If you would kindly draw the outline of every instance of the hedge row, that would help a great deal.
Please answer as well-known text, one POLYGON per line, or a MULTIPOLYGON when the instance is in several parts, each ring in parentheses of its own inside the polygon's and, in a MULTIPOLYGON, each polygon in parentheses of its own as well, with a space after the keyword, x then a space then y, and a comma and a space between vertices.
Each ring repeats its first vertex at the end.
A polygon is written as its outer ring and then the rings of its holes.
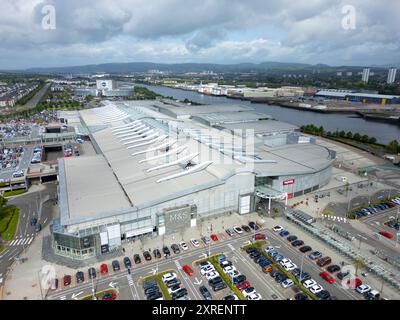
POLYGON ((173 270, 168 270, 161 273, 147 277, 143 279, 143 283, 153 279, 155 279, 160 288, 162 293, 165 300, 172 300, 172 298, 169 292, 168 293, 168 289, 164 282, 162 280, 162 276, 167 273, 174 272, 173 270))

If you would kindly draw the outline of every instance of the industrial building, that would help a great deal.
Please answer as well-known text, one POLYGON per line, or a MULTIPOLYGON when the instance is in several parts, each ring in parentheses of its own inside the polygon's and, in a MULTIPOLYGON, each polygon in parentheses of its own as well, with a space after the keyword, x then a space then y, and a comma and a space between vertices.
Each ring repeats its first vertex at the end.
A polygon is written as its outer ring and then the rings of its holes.
POLYGON ((371 103, 384 104, 382 105, 391 104, 395 104, 400 103, 400 96, 392 95, 386 95, 374 93, 370 93, 358 92, 350 90, 323 89, 318 91, 315 95, 315 97, 319 97, 323 98, 348 101, 356 102, 371 103))
POLYGON ((104 254, 120 246, 122 242, 139 237, 173 234, 187 228, 195 227, 201 218, 233 212, 245 215, 254 211, 258 202, 282 201, 287 204, 287 199, 305 194, 318 189, 329 182, 336 153, 315 143, 315 139, 299 134, 295 126, 276 121, 265 115, 255 112, 251 107, 236 105, 193 106, 164 101, 136 101, 112 102, 106 101, 102 107, 79 111, 81 125, 87 131, 97 155, 59 159, 59 201, 60 217, 53 222, 52 231, 54 252, 75 259, 85 259, 104 254))
POLYGON ((134 86, 126 86, 118 87, 115 81, 113 80, 99 79, 101 80, 96 80, 96 88, 86 87, 82 87, 74 89, 74 94, 77 96, 82 96, 84 97, 89 95, 94 96, 98 96, 100 95, 106 97, 127 97, 133 94, 134 90, 134 86))

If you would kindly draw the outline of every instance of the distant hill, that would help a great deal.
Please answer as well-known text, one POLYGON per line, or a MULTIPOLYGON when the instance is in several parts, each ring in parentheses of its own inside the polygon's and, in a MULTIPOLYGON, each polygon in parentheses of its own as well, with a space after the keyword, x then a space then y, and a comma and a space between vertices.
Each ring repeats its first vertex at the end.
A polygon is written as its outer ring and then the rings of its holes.
MULTIPOLYGON (((62 67, 32 68, 24 70, 18 70, 18 72, 39 73, 45 73, 64 74, 69 73, 74 74, 99 73, 103 72, 113 74, 139 72, 146 72, 150 70, 158 70, 166 72, 179 73, 208 71, 219 72, 260 72, 269 70, 292 71, 309 71, 317 69, 322 69, 326 71, 362 69, 362 66, 331 66, 319 63, 314 65, 310 64, 278 62, 246 63, 230 64, 198 63, 185 63, 173 64, 146 62, 131 62, 129 63, 111 63, 62 67)), ((382 68, 385 66, 374 66, 374 68, 382 68)))

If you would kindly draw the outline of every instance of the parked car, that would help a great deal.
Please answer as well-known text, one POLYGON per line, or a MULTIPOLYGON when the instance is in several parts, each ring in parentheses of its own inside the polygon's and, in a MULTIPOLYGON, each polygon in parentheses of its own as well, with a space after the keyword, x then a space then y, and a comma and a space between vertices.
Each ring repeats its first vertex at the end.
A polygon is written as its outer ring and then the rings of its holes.
POLYGON ((119 271, 120 269, 120 265, 118 261, 117 260, 113 260, 112 263, 113 271, 119 271))
POLYGON ((334 283, 334 278, 328 273, 324 271, 320 273, 320 275, 323 279, 332 284, 334 283))
POLYGON ((287 279, 281 282, 282 289, 283 287, 284 289, 289 287, 293 285, 294 285, 294 283, 291 279, 287 278, 287 279))
POLYGON ((311 251, 312 249, 311 247, 306 245, 307 246, 303 246, 299 248, 299 251, 303 253, 305 253, 311 251))
POLYGON ((164 274, 162 277, 162 281, 165 283, 169 281, 177 278, 177 277, 176 273, 171 272, 164 274))
POLYGON ((308 296, 304 293, 302 292, 300 292, 296 294, 294 298, 296 299, 294 300, 309 300, 308 296))
POLYGON ((292 246, 297 247, 304 245, 304 241, 300 240, 294 240, 296 241, 291 242, 292 246))
POLYGON ((279 232, 279 234, 281 237, 285 237, 289 235, 290 234, 289 231, 285 230, 283 230, 279 232))
POLYGON ((347 284, 350 288, 355 289, 357 287, 361 286, 363 284, 361 279, 357 278, 352 278, 347 281, 347 284))
POLYGON ((340 272, 336 275, 338 279, 342 280, 347 277, 350 273, 349 271, 345 272, 340 272))
POLYGON ((30 220, 30 224, 31 226, 35 226, 37 223, 37 218, 36 217, 32 217, 30 220))
POLYGON ((321 300, 331 300, 331 296, 329 292, 330 291, 324 290, 321 291, 317 293, 316 292, 316 297, 320 299, 321 300))
POLYGON ((235 233, 234 232, 232 228, 229 228, 225 230, 228 235, 232 237, 235 233))
POLYGON ((163 250, 164 256, 164 257, 168 258, 166 257, 170 256, 170 251, 168 247, 166 246, 164 246, 162 250, 163 250))
POLYGON ((327 267, 327 271, 331 273, 336 273, 334 272, 340 271, 341 267, 340 269, 340 266, 336 265, 331 265, 327 267))
POLYGON ((179 243, 180 248, 185 251, 189 249, 186 243, 182 241, 179 243))
POLYGON ((243 232, 243 230, 238 226, 234 226, 233 229, 237 234, 242 234, 243 232))
POLYGON ((93 279, 96 278, 97 274, 95 268, 92 267, 88 269, 88 271, 89 279, 93 279))
POLYGON ((236 283, 236 288, 240 290, 240 291, 244 290, 250 286, 250 282, 248 281, 243 281, 241 282, 237 284, 236 283))
POLYGON ((324 267, 331 263, 331 258, 328 256, 326 256, 317 260, 317 265, 321 267, 324 267))
POLYGON ((136 264, 137 264, 141 263, 141 259, 139 255, 140 254, 134 254, 133 258, 135 263, 136 264))
POLYGON ((131 262, 131 261, 128 257, 124 257, 124 261, 123 259, 124 264, 127 269, 130 269, 132 265, 131 262))
POLYGON ((174 254, 178 254, 180 253, 180 249, 178 245, 176 244, 172 244, 171 247, 172 251, 173 249, 174 254))
POLYGON ((212 300, 212 296, 208 289, 203 285, 202 284, 199 288, 199 290, 205 300, 212 300))
POLYGON ((38 222, 35 226, 35 232, 37 232, 41 231, 41 224, 39 223, 38 222))
POLYGON ((253 236, 254 240, 265 240, 267 238, 265 234, 257 233, 253 236))
POLYGON ((153 253, 154 258, 161 258, 161 254, 159 249, 155 249, 154 248, 153 253))
POLYGON ((84 282, 85 280, 85 276, 82 271, 78 271, 75 276, 76 278, 76 282, 79 283, 84 282))
POLYGON ((196 239, 191 239, 190 241, 194 247, 199 247, 200 244, 199 243, 196 239))
POLYGON ((275 232, 281 232, 283 229, 283 227, 278 225, 276 226, 275 226, 271 229, 275 232))
POLYGON ((70 285, 72 281, 72 277, 69 275, 64 275, 63 279, 63 283, 65 287, 70 285))
POLYGON ((361 284, 361 285, 356 287, 356 291, 361 294, 367 293, 367 292, 371 291, 371 286, 370 286, 366 284, 361 284))
POLYGON ((224 289, 227 288, 227 284, 224 282, 220 282, 216 283, 216 284, 212 286, 213 291, 216 292, 224 289))
POLYGON ((152 258, 151 259, 151 255, 148 251, 144 251, 146 252, 143 252, 143 255, 146 261, 150 261, 152 258))
POLYGON ((115 300, 117 296, 115 292, 111 292, 113 293, 108 293, 103 295, 102 300, 115 300))
POLYGON ((210 236, 213 241, 218 241, 218 238, 216 234, 211 234, 211 236, 210 236))
POLYGON ((290 242, 292 242, 298 239, 298 237, 294 235, 290 235, 292 236, 288 236, 286 239, 290 242))
POLYGON ((251 228, 250 227, 246 225, 242 225, 241 228, 246 232, 250 232, 251 230, 251 228))
POLYGON ((251 221, 248 223, 248 224, 250 228, 256 231, 260 228, 259 227, 255 222, 251 221))
POLYGON ((312 252, 309 256, 310 259, 312 260, 316 260, 322 257, 323 256, 321 252, 317 251, 312 252))
POLYGON ((105 263, 101 264, 100 269, 101 275, 105 275, 108 274, 108 268, 107 264, 103 264, 105 263))
POLYGON ((211 240, 208 236, 204 236, 201 238, 204 243, 204 244, 208 245, 211 241, 211 240))

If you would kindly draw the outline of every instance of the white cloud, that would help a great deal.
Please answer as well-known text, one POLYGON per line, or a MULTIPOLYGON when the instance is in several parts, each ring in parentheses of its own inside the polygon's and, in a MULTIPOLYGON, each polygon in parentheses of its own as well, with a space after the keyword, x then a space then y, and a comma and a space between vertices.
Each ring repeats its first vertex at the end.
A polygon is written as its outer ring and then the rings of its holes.
POLYGON ((61 66, 65 65, 125 61, 189 62, 258 62, 270 60, 316 63, 342 64, 382 64, 399 61, 400 29, 398 19, 400 12, 400 0, 385 0, 378 2, 371 0, 283 0, 279 1, 257 0, 244 1, 236 0, 150 0, 30 0, 0 0, 0 27, 1 55, 0 68, 14 68, 47 65, 61 66), (41 7, 46 4, 52 4, 56 8, 57 30, 42 30, 41 25, 41 7), (356 8, 357 25, 355 30, 345 30, 341 27, 342 7, 349 4, 356 8))

